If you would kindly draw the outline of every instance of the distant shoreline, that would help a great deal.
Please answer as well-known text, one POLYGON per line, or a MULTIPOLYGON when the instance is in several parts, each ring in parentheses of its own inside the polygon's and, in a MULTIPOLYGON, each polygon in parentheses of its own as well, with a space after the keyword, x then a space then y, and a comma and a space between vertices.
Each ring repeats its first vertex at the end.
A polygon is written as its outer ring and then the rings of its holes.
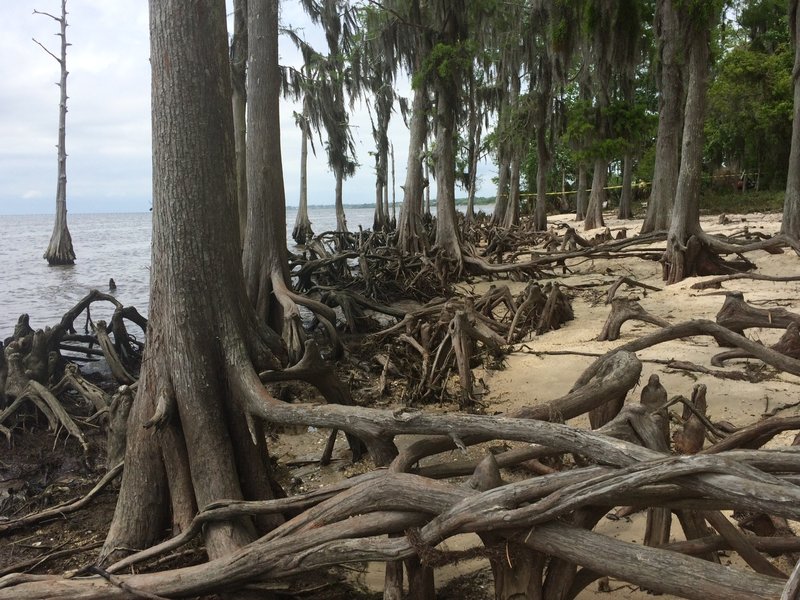
MULTIPOLYGON (((75 215, 118 214, 145 214, 151 212, 151 210, 144 210, 96 211, 89 212, 68 210, 68 214, 75 215)), ((4 213, 0 212, 0 216, 18 217, 46 215, 54 215, 53 212, 10 213, 4 213)), ((474 200, 474 206, 482 206, 493 205, 496 200, 494 197, 481 197, 474 200)), ((375 209, 375 203, 362 203, 360 204, 343 204, 345 211, 349 208, 358 209, 375 209)), ((309 204, 308 209, 334 209, 336 205, 332 204, 319 205, 318 204, 309 204)), ((456 206, 466 206, 468 202, 468 198, 456 198, 456 206)), ((297 205, 287 205, 286 209, 298 209, 297 205)), ((431 198, 431 206, 435 208, 435 198, 431 198)))

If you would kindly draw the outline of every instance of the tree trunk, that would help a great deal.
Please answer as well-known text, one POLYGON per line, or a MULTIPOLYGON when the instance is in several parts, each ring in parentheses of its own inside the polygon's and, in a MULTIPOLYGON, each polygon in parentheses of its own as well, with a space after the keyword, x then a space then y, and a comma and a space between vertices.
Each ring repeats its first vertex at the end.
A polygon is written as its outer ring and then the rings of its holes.
POLYGON ((798 0, 790 0, 790 25, 795 54, 793 74, 794 103, 792 133, 792 139, 787 179, 781 232, 795 238, 800 238, 800 44, 797 39, 800 34, 800 10, 798 6, 798 0))
POLYGON ((405 184, 403 188, 404 193, 398 226, 398 243, 401 249, 410 253, 421 252, 425 246, 423 225, 422 227, 424 186, 423 167, 423 161, 424 143, 427 136, 427 91, 424 85, 420 85, 415 89, 412 107, 408 158, 405 184))
POLYGON ((248 213, 244 249, 242 258, 248 295, 258 318, 284 336, 293 363, 303 354, 303 340, 299 310, 288 292, 290 285, 286 233, 286 216, 281 154, 279 105, 281 78, 278 63, 278 0, 250 0, 248 20, 248 36, 251 41, 248 64, 247 91, 249 108, 248 117, 247 155, 248 213))
POLYGON ((391 174, 391 187, 392 223, 392 229, 397 229, 396 195, 396 185, 395 156, 392 142, 390 145, 391 174))
POLYGON ((508 206, 510 201, 509 187, 510 171, 510 161, 505 150, 501 147, 498 158, 498 180, 495 205, 494 211, 491 220, 491 224, 496 225, 501 225, 505 220, 505 215, 508 210, 508 206))
POLYGON ((623 173, 621 194, 620 199, 620 203, 618 209, 618 219, 630 219, 633 217, 632 208, 632 179, 633 161, 630 152, 625 154, 623 162, 623 173))
POLYGON ((585 219, 586 208, 588 203, 587 185, 587 168, 585 164, 581 162, 578 167, 577 187, 576 198, 576 215, 575 220, 580 221, 585 219))
POLYGON ((462 259, 455 205, 455 160, 454 145, 455 111, 453 91, 448 89, 445 83, 440 81, 437 85, 436 163, 436 173, 437 194, 436 198, 437 214, 436 244, 441 252, 448 258, 456 261, 459 272, 462 265, 462 259))
POLYGON ((373 224, 373 231, 379 231, 384 230, 387 218, 387 216, 384 210, 383 198, 384 184, 382 176, 382 168, 380 156, 380 152, 376 156, 376 171, 375 194, 375 202, 373 224))
POLYGON ((699 219, 699 197, 701 178, 703 143, 703 132, 705 117, 710 35, 710 24, 696 24, 686 37, 691 40, 687 58, 688 80, 680 167, 671 224, 668 235, 667 246, 663 259, 664 279, 669 284, 675 283, 695 274, 703 251, 698 235, 702 234, 699 219))
POLYGON ((384 174, 383 175, 384 180, 383 191, 383 210, 385 217, 385 230, 387 231, 391 230, 391 222, 389 210, 389 197, 388 174, 388 147, 384 154, 383 167, 384 174))
POLYGON ((375 156, 376 164, 376 190, 375 213, 373 227, 374 231, 389 231, 388 188, 388 163, 389 147, 388 130, 394 98, 393 94, 381 80, 379 88, 375 93, 375 104, 376 118, 372 130, 376 146, 375 156))
POLYGON ((603 206, 607 196, 605 188, 607 183, 608 173, 608 161, 603 158, 596 158, 595 160, 591 191, 585 217, 584 226, 585 230, 588 230, 604 226, 603 211, 603 206))
POLYGON ((547 141, 547 131, 548 121, 551 117, 552 93, 552 63, 546 60, 540 61, 539 72, 539 92, 537 100, 536 113, 537 177, 537 194, 534 217, 534 226, 536 230, 543 231, 547 229, 547 205, 546 201, 547 183, 547 175, 550 165, 551 156, 547 141))
POLYGON ((428 160, 429 155, 427 137, 424 143, 424 158, 423 162, 424 170, 424 176, 423 180, 425 207, 424 208, 424 215, 430 218, 431 216, 431 200, 430 193, 431 189, 430 178, 430 166, 428 160))
POLYGON ((247 216, 246 120, 247 116, 246 107, 246 67, 248 52, 247 12, 247 0, 233 0, 233 33, 230 50, 233 116, 236 159, 237 202, 238 206, 240 242, 244 246, 247 216))
POLYGON ((60 80, 59 123, 57 149, 58 159, 56 205, 56 216, 53 230, 48 247, 43 257, 51 265, 70 265, 74 263, 76 257, 74 252, 70 233, 67 224, 66 189, 67 178, 66 168, 65 130, 67 107, 67 85, 66 51, 67 47, 66 34, 67 23, 66 18, 66 0, 61 1, 61 17, 55 20, 59 23, 61 43, 59 63, 60 67, 60 80))
MULTIPOLYGON (((219 499, 272 498, 264 436, 254 427, 249 435, 237 384, 243 375, 257 377, 253 369, 279 368, 282 354, 280 339, 260 324, 247 299, 238 242, 233 131, 225 4, 222 0, 199 1, 191 11, 179 0, 152 0, 150 5, 153 147, 153 221, 150 311, 145 354, 137 394, 130 416, 124 475, 116 509, 102 555, 106 559, 117 550, 147 547, 164 534, 171 510, 174 529, 185 529, 197 509, 219 499)), ((248 518, 206 526, 205 545, 210 558, 228 554, 276 522, 248 518)), ((252 3, 251 11, 260 15, 262 2, 252 3)), ((269 14, 277 14, 274 0, 269 14)))
POLYGON ((302 245, 314 236, 308 214, 308 191, 307 174, 308 152, 308 109, 304 108, 301 138, 300 181, 300 193, 296 219, 293 231, 292 236, 296 243, 302 245))
POLYGON ((347 232, 348 230, 343 204, 343 184, 344 176, 341 169, 336 169, 335 172, 336 181, 335 194, 335 207, 337 226, 337 231, 342 232, 347 232))
POLYGON ((658 38, 660 65, 659 117, 653 180, 645 218, 641 230, 641 234, 669 229, 679 170, 680 156, 683 80, 681 65, 684 51, 673 0, 659 0, 657 6, 655 30, 658 38))
POLYGON ((549 151, 547 147, 546 136, 546 131, 542 128, 537 129, 536 133, 537 143, 537 193, 534 218, 534 226, 536 231, 545 231, 547 228, 547 205, 546 201, 547 183, 547 174, 549 167, 549 151))
POLYGON ((482 119, 478 118, 476 129, 474 136, 474 150, 472 154, 469 176, 468 196, 467 207, 465 215, 467 223, 473 221, 475 212, 474 206, 477 184, 477 166, 479 158, 479 151, 482 133, 482 119))
POLYGON ((503 224, 503 228, 510 228, 515 225, 519 225, 520 203, 520 156, 516 151, 510 162, 509 181, 508 203, 504 217, 503 224))

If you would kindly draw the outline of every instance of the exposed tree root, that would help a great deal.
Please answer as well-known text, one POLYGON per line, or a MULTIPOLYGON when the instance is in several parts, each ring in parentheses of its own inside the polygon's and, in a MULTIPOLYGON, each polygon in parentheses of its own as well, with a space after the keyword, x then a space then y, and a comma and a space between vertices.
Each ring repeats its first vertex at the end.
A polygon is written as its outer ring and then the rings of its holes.
MULTIPOLYGON (((129 587, 158 595, 195 594, 219 590, 223 584, 229 591, 255 578, 265 579, 302 573, 328 565, 361 560, 391 560, 413 556, 421 546, 428 546, 459 531, 489 531, 498 524, 516 540, 533 548, 663 592, 678 593, 687 598, 777 598, 783 586, 782 579, 742 573, 663 550, 647 549, 548 520, 585 503, 599 502, 614 505, 634 489, 671 478, 693 488, 692 482, 748 477, 754 487, 770 485, 759 481, 761 471, 738 468, 737 476, 712 474, 716 468, 731 469, 730 463, 720 456, 716 463, 697 456, 677 459, 659 459, 612 471, 603 477, 595 467, 508 484, 482 493, 443 484, 435 484, 412 475, 393 474, 361 483, 311 509, 233 555, 193 567, 153 574, 119 576, 129 587), (397 531, 415 524, 424 524, 412 541, 407 538, 369 537, 397 531), (626 553, 634 553, 639 559, 625 558, 626 553)), ((114 598, 125 596, 97 578, 46 579, 27 584, 25 575, 0 580, 0 597, 31 598, 27 590, 48 590, 48 597, 114 598)), ((729 503, 726 488, 717 489, 712 486, 702 488, 723 507, 729 503)), ((784 512, 794 513, 787 504, 784 512)))
POLYGON ((800 281, 800 276, 783 276, 779 277, 766 275, 757 273, 735 273, 728 275, 714 278, 692 284, 691 289, 708 289, 710 288, 719 289, 724 282, 742 279, 749 279, 761 281, 780 282, 785 282, 800 281))
MULTIPOLYGON (((769 347, 771 350, 785 356, 796 360, 800 360, 800 324, 797 322, 791 322, 778 342, 769 347)), ((724 361, 739 358, 750 358, 757 357, 753 352, 745 349, 739 349, 720 353, 712 357, 711 364, 718 367, 724 366, 724 361)))
POLYGON ((730 292, 725 294, 725 302, 716 316, 716 322, 721 325, 741 334, 746 328, 778 328, 785 329, 792 323, 800 323, 800 314, 790 312, 783 308, 758 309, 747 304, 741 292, 730 292))
POLYGON ((611 340, 611 341, 619 339, 621 326, 628 320, 637 320, 653 324, 662 327, 667 327, 671 324, 666 320, 649 313, 637 302, 624 298, 615 298, 611 301, 612 309, 597 339, 601 341, 611 340))
MULTIPOLYGON (((350 406, 355 405, 349 389, 336 375, 332 367, 324 362, 319 352, 317 344, 312 340, 307 340, 305 346, 305 352, 301 360, 291 367, 278 371, 266 371, 258 374, 263 383, 281 381, 300 380, 311 384, 321 392, 328 403, 350 406)), ((392 444, 388 446, 380 441, 368 437, 366 447, 376 465, 384 465, 389 463, 397 453, 392 444)), ((352 453, 353 461, 360 461, 365 447, 365 443, 348 433, 348 440, 352 453)))
POLYGON ((638 282, 626 276, 624 276, 617 279, 608 290, 606 300, 606 304, 611 304, 614 299, 619 288, 623 285, 630 287, 639 287, 646 290, 661 291, 661 288, 638 282))
POLYGON ((691 320, 681 323, 672 325, 622 345, 608 352, 596 361, 579 377, 577 385, 583 384, 596 374, 601 365, 609 358, 619 351, 635 352, 670 340, 699 335, 709 335, 747 351, 760 360, 778 369, 800 377, 800 360, 789 357, 741 336, 718 324, 707 320, 691 320))

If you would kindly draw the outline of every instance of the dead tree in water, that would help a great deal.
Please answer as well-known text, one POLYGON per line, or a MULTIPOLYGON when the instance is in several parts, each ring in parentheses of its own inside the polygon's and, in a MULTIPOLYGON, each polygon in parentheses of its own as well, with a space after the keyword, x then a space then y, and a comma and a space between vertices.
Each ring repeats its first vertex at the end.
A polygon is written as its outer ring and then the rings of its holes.
POLYGON ((60 33, 55 34, 61 37, 60 58, 52 53, 42 44, 34 39, 37 44, 60 64, 60 80, 58 84, 60 88, 58 146, 58 170, 56 204, 56 218, 52 235, 47 249, 43 257, 47 260, 50 265, 69 265, 74 264, 75 256, 67 223, 66 192, 66 168, 65 127, 67 108, 67 97, 66 84, 68 72, 66 68, 66 49, 68 45, 66 38, 66 0, 61 1, 61 17, 44 12, 34 10, 34 14, 41 14, 50 17, 60 24, 60 33))

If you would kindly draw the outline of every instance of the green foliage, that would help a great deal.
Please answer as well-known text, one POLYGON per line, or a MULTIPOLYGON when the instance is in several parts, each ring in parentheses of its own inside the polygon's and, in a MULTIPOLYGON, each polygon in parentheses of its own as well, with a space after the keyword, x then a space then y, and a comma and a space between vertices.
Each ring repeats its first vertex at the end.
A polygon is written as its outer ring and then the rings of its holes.
POLYGON ((753 45, 741 45, 732 49, 722 57, 717 67, 717 74, 709 89, 709 105, 706 126, 706 155, 709 163, 751 170, 758 169, 765 172, 767 185, 784 185, 791 139, 791 126, 793 106, 793 84, 792 80, 793 50, 787 43, 781 43, 772 54, 755 50, 753 45))
MULTIPOLYGON (((566 176, 564 182, 565 190, 570 190, 574 187, 578 166, 575 160, 576 154, 562 141, 557 143, 552 153, 550 167, 547 179, 547 191, 560 191, 562 187, 562 175, 566 176)), ((530 192, 536 192, 538 165, 538 157, 536 144, 531 144, 521 168, 521 188, 530 192)))
POLYGON ((477 43, 473 40, 464 40, 453 44, 437 43, 425 58, 420 69, 414 74, 411 85, 415 88, 424 83, 431 83, 435 78, 459 86, 463 77, 468 74, 474 60, 475 55, 478 50, 477 43))
POLYGON ((621 101, 612 101, 599 115, 609 126, 607 137, 601 136, 596 126, 596 110, 589 101, 575 100, 569 108, 567 129, 564 137, 566 141, 574 150, 576 161, 588 161, 598 157, 609 159, 619 158, 629 152, 635 153, 640 148, 653 141, 657 124, 657 116, 646 109, 645 105, 639 101, 632 104, 621 101))
POLYGON ((690 21, 694 24, 700 26, 706 26, 713 20, 715 20, 722 10, 725 3, 724 0, 675 0, 675 6, 680 11, 688 14, 690 21))
POLYGON ((752 50, 768 53, 775 52, 779 47, 790 43, 790 38, 788 25, 786 0, 759 0, 748 2, 743 8, 739 19, 739 24, 747 33, 750 46, 752 50))

